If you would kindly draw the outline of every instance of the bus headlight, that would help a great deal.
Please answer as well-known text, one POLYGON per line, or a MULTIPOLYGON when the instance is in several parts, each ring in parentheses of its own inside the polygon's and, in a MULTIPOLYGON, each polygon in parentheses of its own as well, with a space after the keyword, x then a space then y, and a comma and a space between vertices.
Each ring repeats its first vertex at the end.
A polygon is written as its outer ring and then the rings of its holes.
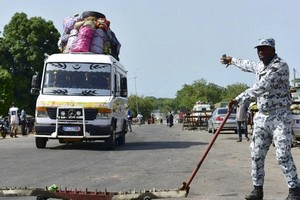
POLYGON ((109 109, 99 109, 97 115, 97 117, 95 118, 100 119, 110 119, 112 116, 111 112, 113 112, 109 109))
POLYGON ((37 107, 36 110, 36 116, 40 118, 49 118, 48 111, 47 113, 46 107, 37 107))

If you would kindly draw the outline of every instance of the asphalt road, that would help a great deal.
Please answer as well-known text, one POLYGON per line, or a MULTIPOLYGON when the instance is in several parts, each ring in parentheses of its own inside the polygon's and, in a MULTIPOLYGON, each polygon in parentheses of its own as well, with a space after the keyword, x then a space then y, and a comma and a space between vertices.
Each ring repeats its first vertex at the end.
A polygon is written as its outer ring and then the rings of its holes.
MULTIPOLYGON (((176 189, 181 187, 183 182, 188 180, 192 172, 197 165, 214 135, 204 130, 200 131, 182 131, 182 124, 175 124, 171 129, 165 125, 147 125, 133 126, 133 133, 127 133, 126 144, 113 151, 106 151, 103 142, 84 143, 69 145, 63 145, 54 140, 48 141, 46 149, 36 149, 33 135, 12 138, 0 139, 0 160, 1 164, 0 177, 0 187, 34 187, 43 188, 55 184, 61 188, 84 190, 87 188, 93 191, 97 189, 102 191, 106 189, 110 192, 151 189, 176 189)), ((237 136, 232 132, 222 132, 217 139, 191 184, 188 198, 173 198, 165 200, 177 199, 198 200, 233 200, 244 199, 245 194, 249 193, 252 188, 250 176, 250 166, 249 143, 245 139, 240 144, 236 142, 237 136)), ((266 165, 265 190, 265 200, 284 199, 287 195, 288 191, 285 180, 275 159, 275 149, 271 147, 267 157, 266 165)), ((300 148, 296 146, 293 150, 294 160, 300 170, 300 148)), ((5 200, 23 200, 36 199, 35 197, 0 197, 5 200)))

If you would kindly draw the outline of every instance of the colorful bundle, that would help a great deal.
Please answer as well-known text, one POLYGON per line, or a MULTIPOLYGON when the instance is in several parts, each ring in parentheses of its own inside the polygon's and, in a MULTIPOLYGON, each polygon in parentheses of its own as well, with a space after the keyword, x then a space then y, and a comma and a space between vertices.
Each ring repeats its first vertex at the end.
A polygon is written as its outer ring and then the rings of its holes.
POLYGON ((74 29, 72 29, 69 35, 66 45, 66 47, 65 47, 63 52, 66 53, 70 53, 75 46, 76 44, 78 34, 78 30, 74 29))
POLYGON ((92 11, 84 11, 80 17, 66 17, 63 21, 63 28, 64 32, 58 43, 59 48, 63 53, 78 52, 91 52, 97 54, 108 54, 119 60, 119 54, 121 45, 114 33, 110 28, 110 21, 106 19, 105 15, 101 13, 92 11))
POLYGON ((79 29, 79 31, 76 42, 75 47, 70 51, 75 52, 89 52, 89 50, 92 38, 93 38, 93 33, 95 28, 96 20, 94 17, 87 17, 82 25, 79 29))
POLYGON ((107 36, 106 32, 103 29, 99 28, 94 30, 93 36, 90 47, 90 52, 98 54, 110 54, 110 43, 107 36))

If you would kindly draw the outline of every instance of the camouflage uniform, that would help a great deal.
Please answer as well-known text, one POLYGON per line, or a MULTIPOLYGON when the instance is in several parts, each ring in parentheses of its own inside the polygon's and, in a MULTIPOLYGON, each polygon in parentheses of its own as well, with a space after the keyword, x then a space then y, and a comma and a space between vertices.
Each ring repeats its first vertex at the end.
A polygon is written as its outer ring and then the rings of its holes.
POLYGON ((296 166, 295 166, 291 152, 291 142, 292 138, 291 129, 291 125, 292 117, 290 109, 292 99, 289 92, 289 69, 287 63, 276 55, 266 67, 262 62, 255 62, 236 58, 232 58, 231 64, 234 64, 242 70, 248 72, 256 73, 256 83, 251 87, 236 97, 236 99, 239 103, 256 98, 259 111, 255 114, 254 121, 253 135, 250 147, 251 151, 252 165, 252 177, 253 185, 258 186, 263 186, 265 173, 264 170, 264 166, 265 158, 273 139, 276 147, 276 157, 278 162, 281 167, 282 171, 286 178, 289 188, 293 188, 300 186, 300 182, 298 178, 296 166))

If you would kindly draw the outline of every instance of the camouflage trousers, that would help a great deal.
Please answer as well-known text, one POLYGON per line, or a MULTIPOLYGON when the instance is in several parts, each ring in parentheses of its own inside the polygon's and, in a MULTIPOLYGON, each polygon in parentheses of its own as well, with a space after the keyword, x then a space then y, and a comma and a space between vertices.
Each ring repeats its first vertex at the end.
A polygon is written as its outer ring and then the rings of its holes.
POLYGON ((291 144, 292 140, 291 127, 292 117, 291 112, 285 109, 286 110, 278 110, 273 113, 265 113, 257 112, 254 117, 254 123, 252 141, 250 146, 252 162, 252 170, 251 175, 252 177, 253 185, 258 186, 263 186, 265 173, 264 169, 265 161, 266 156, 273 139, 274 140, 276 151, 276 158, 286 179, 289 188, 294 188, 300 185, 300 182, 298 178, 297 171, 291 152, 291 144))

